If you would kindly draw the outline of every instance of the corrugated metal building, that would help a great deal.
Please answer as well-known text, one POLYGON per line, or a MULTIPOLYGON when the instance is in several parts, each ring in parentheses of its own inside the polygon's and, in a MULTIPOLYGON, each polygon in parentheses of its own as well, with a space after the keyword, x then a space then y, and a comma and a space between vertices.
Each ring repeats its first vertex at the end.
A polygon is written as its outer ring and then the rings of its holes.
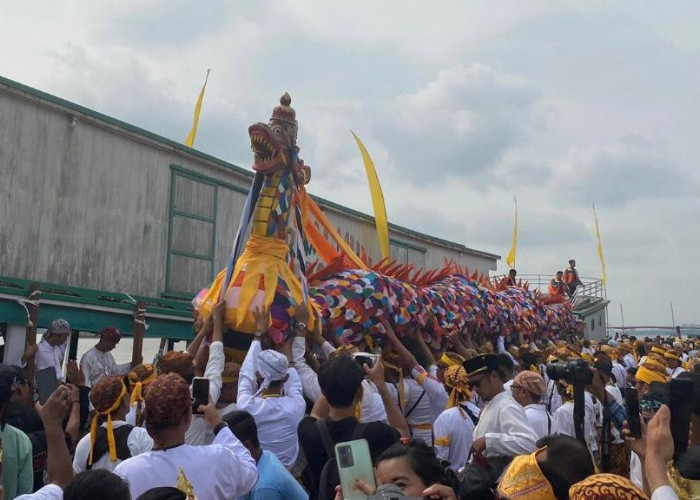
MULTIPOLYGON (((225 263, 253 173, 196 150, 48 94, 0 77, 0 276, 39 281, 112 292, 126 292, 148 297, 188 298, 206 284, 225 263)), ((483 272, 496 269, 497 256, 396 226, 391 226, 391 252, 394 259, 430 268, 442 266, 445 257, 483 272)), ((330 221, 359 248, 363 246, 375 261, 380 256, 372 217, 318 198, 330 221)))

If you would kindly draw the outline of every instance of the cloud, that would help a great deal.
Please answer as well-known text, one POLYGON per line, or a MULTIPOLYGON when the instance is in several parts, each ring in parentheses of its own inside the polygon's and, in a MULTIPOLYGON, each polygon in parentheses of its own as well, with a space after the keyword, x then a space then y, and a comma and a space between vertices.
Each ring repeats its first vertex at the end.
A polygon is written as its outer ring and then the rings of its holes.
POLYGON ((603 148, 590 150, 572 150, 566 164, 562 167, 553 183, 559 183, 564 189, 555 191, 562 202, 580 201, 584 203, 595 203, 611 205, 629 202, 633 200, 687 196, 697 192, 698 185, 694 179, 686 174, 668 157, 663 149, 656 149, 654 141, 636 137, 628 137, 623 140, 603 148))
POLYGON ((381 118, 382 126, 377 128, 377 136, 385 141, 405 175, 417 182, 439 182, 452 173, 467 176, 484 172, 495 166, 508 151, 524 141, 530 128, 537 127, 536 104, 540 94, 536 87, 518 76, 498 71, 483 64, 475 63, 469 66, 459 65, 441 70, 435 79, 412 93, 400 96, 389 105, 381 118))
POLYGON ((510 244, 514 193, 520 205, 519 272, 550 274, 575 256, 585 276, 599 274, 590 203, 596 202, 610 278, 608 292, 614 313, 624 301, 627 322, 668 322, 668 301, 673 300, 679 322, 700 321, 694 293, 700 270, 691 264, 700 242, 694 223, 700 210, 697 167, 700 102, 700 31, 694 29, 694 4, 642 6, 604 2, 408 2, 282 0, 248 5, 212 0, 191 4, 184 1, 60 3, 38 0, 28 7, 22 2, 7 3, 0 19, 0 45, 13 48, 0 59, 0 74, 181 142, 189 130, 194 104, 207 68, 212 68, 195 147, 246 168, 251 162, 247 125, 268 118, 281 93, 289 90, 299 118, 301 155, 313 169, 311 192, 370 214, 371 203, 361 159, 349 130, 360 135, 376 163, 392 222, 504 256, 510 244))

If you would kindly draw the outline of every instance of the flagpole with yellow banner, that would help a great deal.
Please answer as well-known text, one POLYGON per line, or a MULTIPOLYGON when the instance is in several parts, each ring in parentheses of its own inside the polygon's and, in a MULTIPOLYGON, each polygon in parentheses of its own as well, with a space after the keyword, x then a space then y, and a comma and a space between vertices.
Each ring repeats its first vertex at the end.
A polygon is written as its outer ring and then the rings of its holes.
POLYGON ((597 250, 599 257, 601 265, 601 269, 602 273, 601 280, 602 285, 605 286, 607 279, 607 273, 603 254, 602 245, 602 241, 599 228, 595 206, 593 203, 593 211, 597 241, 597 250))
POLYGON ((371 195, 375 219, 377 233, 381 254, 383 259, 389 259, 390 255, 390 251, 388 221, 384 198, 380 183, 372 160, 362 141, 351 131, 352 134, 361 153, 367 176, 371 195))
POLYGON ((517 203, 517 199, 514 194, 515 215, 514 213, 514 224, 512 238, 512 243, 511 248, 508 254, 506 259, 506 263, 511 269, 515 268, 516 257, 517 243, 518 217, 517 203))
POLYGON ((185 144, 188 147, 192 148, 193 146, 197 130, 199 118, 203 101, 205 90, 207 83, 210 71, 208 68, 205 81, 199 94, 196 104, 194 113, 193 122, 191 129, 186 139, 185 144))

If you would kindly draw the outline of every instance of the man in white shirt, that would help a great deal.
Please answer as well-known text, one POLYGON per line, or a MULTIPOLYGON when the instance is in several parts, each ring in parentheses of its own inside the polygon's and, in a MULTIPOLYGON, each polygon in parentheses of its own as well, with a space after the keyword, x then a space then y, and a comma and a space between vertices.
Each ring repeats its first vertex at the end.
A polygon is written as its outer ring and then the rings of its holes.
POLYGON ((466 465, 473 438, 473 432, 479 416, 480 411, 478 407, 469 401, 471 393, 468 387, 468 380, 464 366, 449 366, 444 373, 445 388, 451 392, 447 404, 448 408, 439 415, 433 426, 434 443, 435 453, 438 459, 450 461, 450 469, 457 471, 466 465))
POLYGON ((125 460, 116 467, 114 472, 125 479, 129 484, 132 498, 137 498, 143 493, 155 487, 175 486, 179 483, 187 483, 192 489, 197 498, 219 500, 241 497, 250 491, 256 483, 258 475, 255 461, 247 450, 224 423, 214 405, 200 406, 207 424, 215 434, 214 442, 210 445, 193 446, 185 444, 185 431, 190 424, 192 415, 190 386, 176 373, 159 376, 150 386, 145 396, 147 412, 146 429, 155 442, 153 450, 125 460))
POLYGON ((620 353, 621 357, 621 361, 625 368, 637 368, 637 363, 634 357, 633 353, 634 345, 624 342, 619 344, 618 349, 620 353))
POLYGON ((552 433, 552 418, 547 412, 545 406, 541 401, 546 390, 546 387, 543 379, 539 373, 528 371, 523 371, 516 376, 511 387, 512 397, 523 407, 528 420, 538 440, 552 433))
POLYGON ((151 450, 154 442, 145 429, 128 425, 125 418, 130 408, 129 395, 121 378, 117 376, 110 376, 103 379, 94 386, 90 392, 90 398, 96 413, 91 433, 84 436, 77 445, 73 462, 73 469, 75 473, 93 469, 103 469, 111 471, 123 460, 151 450), (98 427, 101 419, 102 425, 98 427))
POLYGON ((488 354, 483 354, 465 362, 464 366, 469 378, 469 383, 487 403, 481 413, 475 429, 472 447, 475 457, 483 457, 488 461, 494 474, 498 477, 513 456, 535 452, 536 445, 536 435, 527 422, 527 418, 523 409, 503 387, 503 383, 498 371, 499 366, 497 356, 488 354))
POLYGON ((381 319, 386 335, 398 357, 399 362, 403 368, 411 374, 412 379, 407 380, 408 393, 405 406, 402 411, 409 426, 412 438, 422 440, 431 447, 433 443, 433 425, 436 419, 445 409, 448 397, 444 387, 435 376, 438 367, 432 363, 429 367, 434 373, 425 370, 418 362, 414 356, 397 337, 388 321, 381 319))
POLYGON ((681 351, 677 349, 668 349, 664 355, 664 357, 668 365, 667 372, 672 379, 678 378, 677 377, 686 370, 681 366, 681 351))
POLYGON ((52 321, 49 327, 44 333, 41 341, 35 346, 29 346, 22 358, 22 363, 25 365, 29 358, 35 357, 35 370, 38 371, 50 367, 54 367, 57 380, 63 380, 63 365, 68 337, 71 335, 71 328, 68 322, 63 319, 57 319, 52 321))
MULTIPOLYGON (((292 362, 301 382, 304 396, 315 404, 321 395, 321 391, 318 381, 318 375, 308 364, 305 359, 306 349, 306 337, 310 336, 311 340, 318 345, 326 359, 341 353, 337 349, 323 338, 319 331, 307 332, 308 309, 303 304, 296 308, 295 316, 297 323, 296 331, 292 346, 292 362)), ((387 421, 386 411, 382 402, 381 397, 376 389, 366 378, 362 383, 363 389, 363 394, 360 406, 360 422, 387 421)), ((317 326, 320 327, 320 322, 316 322, 317 326)))
MULTIPOLYGON (((214 306, 212 310, 213 321, 211 343, 208 347, 208 358, 203 376, 209 380, 209 401, 214 405, 218 403, 222 385, 222 376, 225 360, 222 341, 223 329, 223 318, 227 304, 223 301, 214 306)), ((158 371, 162 374, 177 373, 191 386, 194 375, 194 369, 193 354, 198 346, 191 345, 187 352, 180 352, 170 351, 158 359, 158 371)), ((192 445, 212 444, 214 437, 208 428, 202 415, 193 415, 191 423, 186 431, 185 442, 192 445)))
POLYGON ((294 465, 299 451, 297 428, 304 415, 306 407, 302 392, 302 386, 296 371, 289 367, 289 362, 285 354, 269 349, 263 351, 260 341, 269 328, 270 315, 268 311, 256 312, 257 331, 241 367, 239 377, 237 406, 239 410, 246 411, 252 415, 258 428, 258 436, 262 449, 272 451, 285 467, 290 468, 294 465))
MULTIPOLYGON (((557 387, 562 398, 563 402, 562 406, 556 411, 553 417, 553 423, 552 434, 558 434, 565 435, 576 438, 574 419, 573 387, 563 380, 557 380, 557 387)), ((584 440, 591 451, 598 448, 594 438, 595 429, 593 423, 595 418, 592 413, 592 400, 590 406, 588 399, 591 396, 587 393, 584 412, 584 440)))
POLYGON ((117 364, 111 352, 121 340, 121 333, 116 327, 110 326, 102 329, 99 333, 99 340, 97 344, 83 355, 80 361, 80 367, 85 377, 85 385, 89 387, 93 387, 99 383, 102 379, 108 376, 127 374, 131 368, 131 363, 117 364))

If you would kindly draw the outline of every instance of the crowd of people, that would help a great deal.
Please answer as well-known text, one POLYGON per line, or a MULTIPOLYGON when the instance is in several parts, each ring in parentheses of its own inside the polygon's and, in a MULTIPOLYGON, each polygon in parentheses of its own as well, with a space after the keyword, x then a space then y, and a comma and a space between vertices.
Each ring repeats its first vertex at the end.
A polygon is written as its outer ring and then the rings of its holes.
MULTIPOLYGON (((631 337, 598 342, 574 338, 526 339, 516 333, 492 336, 471 329, 451 334, 440 352, 430 348, 420 327, 401 339, 388 321, 382 320, 384 337, 368 337, 354 345, 340 345, 317 327, 309 332, 309 309, 297 306, 289 339, 276 345, 269 336, 270 312, 256 309, 256 332, 241 364, 235 362, 224 345, 224 303, 219 303, 208 319, 195 321, 196 332, 186 351, 165 352, 154 364, 118 365, 110 353, 121 337, 112 326, 101 331, 99 342, 77 363, 63 360, 70 326, 65 320, 54 320, 37 346, 29 346, 22 360, 26 367, 0 365, 2 484, 6 499, 294 499, 344 499, 335 452, 337 443, 366 439, 374 469, 374 482, 358 479, 351 487, 368 498, 386 491, 413 498, 467 499, 700 498, 700 429, 686 430, 687 451, 682 452, 665 395, 670 380, 687 378, 697 384, 700 342, 677 338, 638 339, 631 337), (34 382, 25 369, 33 363, 36 369, 54 368, 62 383, 43 405, 34 402, 34 382), (633 410, 624 394, 632 390, 637 396, 641 434, 630 425, 633 410), (206 378, 210 401, 193 404, 193 386, 206 378)), ((697 405, 692 425, 697 425, 697 405)))

